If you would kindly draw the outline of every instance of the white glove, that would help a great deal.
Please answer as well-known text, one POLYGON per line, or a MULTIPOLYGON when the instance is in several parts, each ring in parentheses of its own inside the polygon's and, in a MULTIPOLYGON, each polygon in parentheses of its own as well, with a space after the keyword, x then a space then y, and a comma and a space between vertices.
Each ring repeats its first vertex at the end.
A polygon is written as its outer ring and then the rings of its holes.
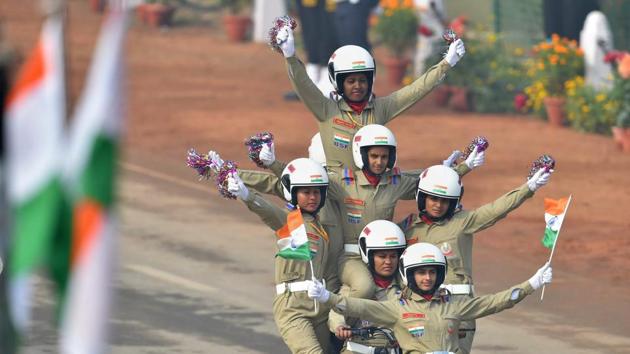
POLYGON ((552 268, 549 262, 546 262, 528 281, 534 290, 538 289, 545 284, 548 284, 552 282, 552 268))
POLYGON ((259 158, 265 167, 269 167, 275 160, 275 146, 273 142, 269 145, 267 144, 263 144, 259 154, 259 158))
POLYGON ((533 192, 537 191, 539 188, 547 184, 550 178, 551 173, 553 173, 553 170, 548 171, 550 172, 545 172, 545 168, 541 168, 528 180, 527 181, 528 188, 533 192))
POLYGON ((483 165, 485 161, 485 151, 479 152, 478 153, 478 148, 476 145, 474 149, 465 161, 466 165, 471 169, 473 169, 479 167, 483 165))
POLYGON ((309 283, 308 287, 308 291, 307 291, 309 298, 314 299, 322 303, 327 302, 330 296, 330 293, 319 280, 315 279, 315 280, 309 283))
POLYGON ((464 43, 461 39, 457 39, 457 40, 450 44, 447 52, 444 58, 449 64, 453 68, 457 63, 465 54, 465 48, 464 43))
POLYGON ((279 30, 276 36, 276 41, 282 51, 285 58, 293 57, 295 54, 295 45, 294 41, 293 30, 289 26, 285 26, 279 30))
POLYGON ((228 191, 232 194, 238 197, 242 200, 246 200, 249 195, 249 191, 248 189, 238 175, 239 174, 232 173, 228 178, 228 191))
POLYGON ((208 157, 211 162, 218 168, 216 169, 220 169, 224 163, 220 156, 217 152, 211 150, 211 151, 208 152, 208 157))
POLYGON ((463 154, 458 150, 454 150, 451 154, 447 159, 443 161, 443 165, 449 167, 453 166, 454 162, 463 154))

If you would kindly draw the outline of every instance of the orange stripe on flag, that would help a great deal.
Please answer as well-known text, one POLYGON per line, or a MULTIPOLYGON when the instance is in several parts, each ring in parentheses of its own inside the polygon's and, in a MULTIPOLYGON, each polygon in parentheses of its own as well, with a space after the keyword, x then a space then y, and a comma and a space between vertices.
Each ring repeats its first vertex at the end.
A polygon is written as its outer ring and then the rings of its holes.
POLYGON ((544 199, 545 213, 550 214, 555 216, 560 215, 565 211, 568 200, 568 198, 562 198, 558 200, 547 198, 544 199))
POLYGON ((104 218, 102 205, 92 200, 87 199, 76 205, 73 229, 72 262, 72 267, 75 266, 91 246, 97 233, 103 226, 103 220, 104 218))
POLYGON ((46 73, 46 61, 43 43, 44 42, 40 40, 28 59, 21 68, 15 83, 7 98, 6 105, 8 108, 17 100, 26 93, 28 92, 44 78, 46 73))
POLYGON ((296 229, 300 227, 304 223, 301 212, 298 207, 287 215, 287 223, 281 228, 276 231, 277 238, 285 238, 291 236, 291 231, 296 229))

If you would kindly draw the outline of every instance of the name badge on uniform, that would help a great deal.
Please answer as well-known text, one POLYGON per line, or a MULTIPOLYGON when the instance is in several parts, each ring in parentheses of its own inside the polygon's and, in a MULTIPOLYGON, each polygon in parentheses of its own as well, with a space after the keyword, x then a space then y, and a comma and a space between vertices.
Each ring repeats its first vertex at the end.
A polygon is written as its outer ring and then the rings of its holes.
POLYGON ((338 148, 343 149, 348 149, 351 140, 349 136, 342 134, 338 133, 334 133, 333 140, 333 145, 338 148))
POLYGON ((421 337, 423 336, 424 332, 424 326, 415 326, 417 327, 412 327, 408 328, 408 330, 411 336, 416 338, 421 337))
POLYGON ((348 223, 355 224, 357 224, 361 222, 362 216, 362 212, 358 210, 348 210, 347 215, 347 219, 348 223))

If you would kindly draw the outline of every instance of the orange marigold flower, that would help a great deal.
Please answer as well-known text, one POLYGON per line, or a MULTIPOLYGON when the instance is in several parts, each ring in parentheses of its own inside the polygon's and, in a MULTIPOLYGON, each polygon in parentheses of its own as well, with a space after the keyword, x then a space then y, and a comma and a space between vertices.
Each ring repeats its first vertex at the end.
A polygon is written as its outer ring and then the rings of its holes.
POLYGON ((551 55, 549 58, 549 60, 552 65, 556 65, 558 63, 559 59, 560 58, 556 55, 551 55))
POLYGON ((560 36, 558 34, 554 33, 554 35, 553 33, 551 39, 553 43, 556 43, 560 41, 560 36))
POLYGON ((630 79, 630 54, 626 54, 619 60, 618 65, 618 71, 620 76, 624 79, 630 79))

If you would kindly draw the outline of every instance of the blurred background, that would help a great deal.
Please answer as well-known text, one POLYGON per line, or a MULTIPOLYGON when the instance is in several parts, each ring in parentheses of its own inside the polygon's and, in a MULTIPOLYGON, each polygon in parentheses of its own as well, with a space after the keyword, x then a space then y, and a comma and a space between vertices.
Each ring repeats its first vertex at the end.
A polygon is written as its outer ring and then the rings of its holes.
MULTIPOLYGON (((550 254, 540 243, 545 229, 543 199, 573 196, 554 257, 554 280, 541 303, 534 295, 512 310, 479 321, 473 349, 477 353, 630 353, 628 287, 630 237, 630 1, 618 0, 333 1, 329 0, 166 0, 123 2, 128 17, 114 16, 121 4, 100 0, 0 1, 0 90, 3 100, 2 181, 0 247, 4 268, 0 276, 0 353, 100 352, 127 353, 287 353, 272 319, 274 236, 240 201, 222 199, 212 181, 201 180, 186 165, 187 149, 215 150, 245 169, 257 168, 248 160, 244 139, 265 130, 274 133, 277 158, 286 161, 306 155, 311 136, 317 132, 316 121, 292 90, 283 56, 269 49, 268 32, 277 16, 288 14, 297 19, 297 55, 307 66, 310 77, 326 95, 330 91, 326 67, 331 51, 344 44, 362 45, 373 52, 377 65, 374 93, 383 97, 408 84, 441 59, 447 48, 441 33, 451 27, 466 43, 466 55, 447 75, 443 83, 389 125, 398 138, 398 164, 403 170, 439 164, 455 149, 463 150, 476 135, 486 136, 490 143, 485 166, 465 177, 464 207, 474 209, 523 184, 534 159, 550 153, 558 162, 550 183, 504 220, 476 235, 474 259, 477 294, 496 292, 527 279, 550 254)), ((415 201, 399 202, 396 220, 414 211, 415 201)))

